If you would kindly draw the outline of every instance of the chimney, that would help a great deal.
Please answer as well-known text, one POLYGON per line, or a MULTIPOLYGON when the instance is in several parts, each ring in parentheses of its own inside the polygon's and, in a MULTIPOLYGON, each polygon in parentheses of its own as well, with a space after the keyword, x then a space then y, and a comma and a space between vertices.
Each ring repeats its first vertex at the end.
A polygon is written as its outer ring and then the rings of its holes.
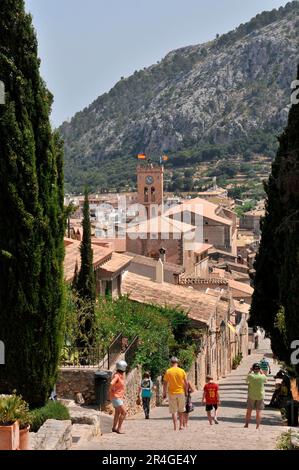
POLYGON ((157 261, 156 268, 156 282, 161 284, 164 283, 164 266, 162 261, 161 258, 157 261))

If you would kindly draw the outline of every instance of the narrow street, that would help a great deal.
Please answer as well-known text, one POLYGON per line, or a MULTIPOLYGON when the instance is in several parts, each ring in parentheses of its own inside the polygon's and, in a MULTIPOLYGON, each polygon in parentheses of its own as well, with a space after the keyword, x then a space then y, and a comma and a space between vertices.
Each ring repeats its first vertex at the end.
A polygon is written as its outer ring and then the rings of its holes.
MULTIPOLYGON (((254 420, 248 429, 244 429, 244 421, 247 393, 246 376, 253 362, 259 361, 264 353, 270 356, 269 340, 262 340, 260 349, 243 360, 241 365, 228 376, 219 381, 221 405, 219 413, 219 425, 209 425, 206 415, 205 408, 201 403, 202 391, 193 394, 193 402, 196 409, 190 414, 189 427, 182 431, 173 431, 171 418, 167 406, 159 407, 151 411, 151 420, 145 420, 143 415, 137 415, 127 420, 124 425, 124 435, 119 435, 111 432, 111 424, 112 420, 110 416, 104 417, 102 430, 103 436, 93 440, 80 443, 75 449, 100 450, 119 450, 130 449, 135 450, 139 449, 146 450, 210 450, 268 450, 275 449, 278 436, 287 429, 282 423, 280 417, 280 412, 276 410, 264 410, 261 428, 256 431, 254 420)), ((265 404, 269 403, 274 387, 273 375, 278 369, 277 365, 272 366, 272 359, 270 359, 272 376, 271 374, 266 385, 266 391, 265 404)))

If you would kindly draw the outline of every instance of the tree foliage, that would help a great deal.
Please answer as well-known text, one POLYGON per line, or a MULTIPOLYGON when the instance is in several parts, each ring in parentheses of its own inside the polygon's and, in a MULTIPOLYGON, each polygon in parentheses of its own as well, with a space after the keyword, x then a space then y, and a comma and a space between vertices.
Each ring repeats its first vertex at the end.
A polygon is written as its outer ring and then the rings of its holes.
POLYGON ((15 389, 33 406, 43 405, 48 398, 55 382, 60 351, 63 320, 63 271, 62 267, 64 252, 63 240, 65 224, 63 208, 63 155, 61 142, 51 129, 49 118, 52 98, 39 74, 39 61, 37 55, 37 43, 30 16, 25 13, 23 0, 2 0, 0 12, 0 78, 5 84, 6 98, 5 105, 0 105, 0 246, 0 338, 5 344, 6 364, 0 368, 0 392, 10 392, 15 389))
POLYGON ((78 333, 78 346, 85 347, 92 344, 93 338, 92 334, 94 319, 94 312, 96 296, 96 287, 93 263, 93 252, 91 242, 91 229, 89 205, 88 192, 86 188, 83 209, 83 236, 80 248, 81 264, 80 269, 78 274, 78 266, 76 265, 72 287, 77 293, 77 302, 79 310, 84 310, 84 314, 81 319, 80 326, 78 333))
POLYGON ((289 363, 291 354, 291 342, 299 337, 299 194, 299 104, 293 104, 290 110, 287 127, 279 139, 279 148, 266 189, 267 196, 266 215, 262 224, 262 235, 260 249, 256 261, 255 288, 251 310, 251 321, 264 327, 271 335, 273 351, 282 359, 289 363))
MULTIPOLYGON (((120 332, 130 341, 138 335, 139 340, 135 363, 141 365, 144 370, 150 370, 154 377, 160 375, 168 366, 170 356, 175 354, 181 359, 183 367, 188 370, 193 362, 200 335, 200 332, 192 330, 190 326, 190 321, 185 313, 175 309, 153 305, 146 305, 133 302, 124 296, 118 299, 99 299, 95 307, 95 319, 92 332, 93 340, 93 347, 101 351, 103 356, 114 336, 120 332)), ((88 304, 84 314, 84 308, 79 311, 77 302, 73 292, 69 288, 68 293, 67 338, 68 344, 75 345, 80 324, 88 310, 88 304)))

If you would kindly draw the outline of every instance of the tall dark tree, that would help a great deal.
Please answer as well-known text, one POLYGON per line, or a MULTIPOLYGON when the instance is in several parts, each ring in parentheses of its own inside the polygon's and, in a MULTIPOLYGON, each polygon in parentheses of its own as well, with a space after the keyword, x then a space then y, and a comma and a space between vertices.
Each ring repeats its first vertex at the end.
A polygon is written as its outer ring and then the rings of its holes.
POLYGON ((89 203, 88 192, 85 188, 85 196, 83 210, 83 236, 80 248, 81 260, 80 270, 77 276, 76 288, 78 295, 78 305, 80 328, 80 335, 77 344, 81 347, 87 347, 91 345, 93 341, 92 336, 94 320, 94 308, 96 297, 96 292, 95 277, 93 265, 93 252, 91 242, 91 227, 89 203))
MULTIPOLYGON (((267 195, 266 215, 262 224, 262 235, 260 248, 256 261, 255 287, 251 311, 251 322, 262 326, 270 333, 273 351, 282 359, 289 363, 292 351, 291 346, 292 341, 299 338, 299 103, 293 103, 290 110, 287 127, 279 139, 279 148, 266 189, 267 195)), ((299 78, 299 66, 297 77, 299 78)))
POLYGON ((80 270, 78 275, 77 290, 79 295, 85 300, 94 302, 96 297, 95 280, 94 270, 93 265, 93 252, 91 244, 91 226, 89 205, 88 192, 86 188, 83 210, 83 236, 80 248, 81 259, 81 263, 80 270))
POLYGON ((52 97, 40 76, 37 52, 37 42, 30 15, 26 14, 23 0, 1 0, 0 17, 0 80, 5 83, 6 99, 5 104, 0 106, 0 338, 5 344, 6 364, 0 367, 0 392, 10 392, 15 389, 34 406, 43 405, 49 396, 55 382, 62 338, 63 312, 63 263, 64 249, 63 240, 65 224, 63 210, 63 154, 61 144, 57 136, 53 134, 49 120, 52 97))

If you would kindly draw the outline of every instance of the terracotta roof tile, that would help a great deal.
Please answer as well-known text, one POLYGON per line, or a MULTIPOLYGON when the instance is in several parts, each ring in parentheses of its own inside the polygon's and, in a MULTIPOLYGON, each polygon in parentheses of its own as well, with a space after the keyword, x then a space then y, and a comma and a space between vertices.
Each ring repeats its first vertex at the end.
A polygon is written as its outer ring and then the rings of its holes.
POLYGON ((164 215, 158 217, 150 219, 133 226, 129 226, 127 229, 127 233, 172 233, 182 233, 189 232, 195 229, 195 227, 189 224, 179 221, 171 219, 164 215))
POLYGON ((218 209, 219 211, 219 206, 201 198, 195 198, 188 200, 184 200, 182 204, 177 205, 167 210, 164 215, 168 216, 177 214, 188 211, 189 212, 193 212, 199 215, 226 225, 232 225, 232 220, 221 215, 216 214, 218 209))
POLYGON ((99 270, 100 272, 107 275, 115 273, 120 271, 124 269, 129 265, 133 258, 129 256, 122 254, 116 253, 112 253, 112 258, 100 266, 99 270))
POLYGON ((124 276, 122 284, 122 291, 129 296, 130 299, 141 303, 151 304, 181 309, 187 313, 189 317, 204 324, 208 325, 212 316, 215 311, 217 303, 217 298, 194 289, 167 283, 160 284, 140 275, 128 272, 124 276))
MULTIPOLYGON (((253 288, 249 285, 246 284, 242 282, 236 281, 232 279, 229 279, 228 282, 229 287, 235 291, 239 291, 240 293, 244 293, 245 296, 251 296, 253 293, 253 288)), ((233 294, 234 296, 236 295, 234 294, 233 294)))
POLYGON ((105 246, 105 245, 113 250, 113 251, 117 252, 122 253, 126 251, 126 238, 122 238, 118 237, 114 238, 105 238, 92 237, 92 243, 98 245, 105 246))
POLYGON ((199 254, 200 254, 208 250, 214 246, 210 244, 200 243, 195 243, 194 249, 194 253, 199 254))
MULTIPOLYGON (((80 248, 81 242, 73 239, 65 238, 64 241, 65 247, 64 270, 64 276, 66 281, 69 282, 73 279, 76 263, 78 263, 78 267, 80 270, 81 261, 80 252, 80 248)), ((108 248, 97 246, 92 244, 93 254, 93 264, 95 268, 106 261, 110 258, 112 254, 112 250, 108 248)))

